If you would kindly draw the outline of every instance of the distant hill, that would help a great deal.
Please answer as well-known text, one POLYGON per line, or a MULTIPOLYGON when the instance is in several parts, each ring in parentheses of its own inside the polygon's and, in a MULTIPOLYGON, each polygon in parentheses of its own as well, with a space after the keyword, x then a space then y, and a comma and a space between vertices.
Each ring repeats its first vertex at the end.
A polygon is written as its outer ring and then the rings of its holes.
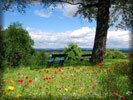
MULTIPOLYGON (((65 49, 63 48, 35 48, 36 51, 43 51, 43 50, 47 52, 61 52, 65 49)), ((121 51, 125 53, 128 53, 130 50, 130 48, 111 48, 111 50, 117 50, 121 51)), ((92 51, 92 48, 81 48, 82 51, 92 51)), ((108 48, 107 47, 107 49, 108 49, 108 48)))

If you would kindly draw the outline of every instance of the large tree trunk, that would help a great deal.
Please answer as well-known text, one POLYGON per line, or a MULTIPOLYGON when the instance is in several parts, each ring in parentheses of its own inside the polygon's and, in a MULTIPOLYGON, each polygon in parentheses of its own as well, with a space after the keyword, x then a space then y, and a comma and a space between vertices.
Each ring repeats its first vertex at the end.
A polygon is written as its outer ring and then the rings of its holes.
POLYGON ((99 63, 103 61, 105 55, 106 49, 106 45, 107 33, 109 26, 109 12, 110 4, 110 0, 99 0, 98 10, 97 17, 97 22, 96 33, 95 38, 94 45, 92 53, 92 58, 89 60, 93 63, 99 63))

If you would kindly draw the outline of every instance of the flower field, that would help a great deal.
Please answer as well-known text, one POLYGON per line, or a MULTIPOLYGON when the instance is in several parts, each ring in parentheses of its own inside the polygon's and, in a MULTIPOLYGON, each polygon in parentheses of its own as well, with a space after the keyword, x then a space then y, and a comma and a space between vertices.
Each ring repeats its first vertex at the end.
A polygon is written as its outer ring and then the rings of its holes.
POLYGON ((133 79, 131 75, 133 72, 129 66, 129 61, 125 61, 120 63, 114 64, 106 64, 106 62, 102 63, 91 66, 82 65, 84 66, 66 66, 54 68, 45 68, 38 70, 34 69, 32 70, 29 68, 19 68, 15 70, 10 70, 7 72, 3 72, 2 83, 1 82, 2 87, 0 91, 1 95, 1 96, 0 100, 13 100, 17 99, 26 100, 46 100, 44 99, 51 100, 133 100, 132 97, 133 92, 131 90, 133 89, 131 86, 131 82, 133 79))

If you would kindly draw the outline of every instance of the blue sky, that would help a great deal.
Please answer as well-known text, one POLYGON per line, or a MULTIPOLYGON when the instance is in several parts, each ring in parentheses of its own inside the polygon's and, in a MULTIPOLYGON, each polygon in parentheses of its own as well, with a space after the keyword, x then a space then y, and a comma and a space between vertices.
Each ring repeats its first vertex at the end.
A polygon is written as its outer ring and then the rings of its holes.
MULTIPOLYGON (((4 27, 7 28, 12 22, 16 22, 16 21, 20 22, 23 26, 29 33, 29 34, 34 41, 34 48, 63 48, 68 45, 66 44, 72 43, 72 42, 77 44, 81 47, 86 48, 92 48, 94 43, 95 32, 96 26, 96 22, 94 21, 91 23, 90 23, 85 19, 78 17, 73 17, 74 14, 77 10, 77 6, 73 6, 71 5, 65 4, 63 8, 61 5, 59 5, 53 10, 49 9, 45 9, 38 5, 30 6, 30 8, 26 8, 26 12, 25 14, 21 14, 16 11, 14 12, 10 12, 8 11, 4 12, 4 27)), ((107 48, 123 48, 123 46, 126 48, 128 48, 129 38, 129 33, 128 31, 120 30, 115 31, 112 29, 110 29, 108 33, 107 48)))

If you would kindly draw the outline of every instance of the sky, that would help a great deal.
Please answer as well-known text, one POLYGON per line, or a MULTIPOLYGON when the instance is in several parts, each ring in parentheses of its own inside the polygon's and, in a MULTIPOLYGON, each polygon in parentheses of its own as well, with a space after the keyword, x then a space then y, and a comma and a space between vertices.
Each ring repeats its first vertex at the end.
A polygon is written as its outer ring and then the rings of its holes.
MULTIPOLYGON (((96 28, 96 21, 91 22, 91 23, 79 16, 75 17, 73 17, 73 16, 77 10, 77 7, 79 6, 74 5, 74 6, 67 4, 66 3, 63 7, 60 5, 59 5, 55 8, 52 10, 53 7, 51 7, 47 9, 42 8, 40 5, 32 5, 25 9, 26 13, 22 14, 16 11, 13 12, 7 11, 4 12, 4 28, 7 28, 10 24, 14 22, 18 22, 22 24, 24 29, 26 29, 28 32, 32 40, 33 39, 34 40, 34 44, 33 47, 36 48, 63 48, 67 46, 67 44, 72 43, 74 43, 78 45, 79 47, 84 48, 93 48, 94 41, 96 28)), ((129 42, 130 40, 129 35, 129 31, 127 30, 115 30, 114 28, 110 28, 108 31, 106 47, 109 48, 129 48, 129 42)))

